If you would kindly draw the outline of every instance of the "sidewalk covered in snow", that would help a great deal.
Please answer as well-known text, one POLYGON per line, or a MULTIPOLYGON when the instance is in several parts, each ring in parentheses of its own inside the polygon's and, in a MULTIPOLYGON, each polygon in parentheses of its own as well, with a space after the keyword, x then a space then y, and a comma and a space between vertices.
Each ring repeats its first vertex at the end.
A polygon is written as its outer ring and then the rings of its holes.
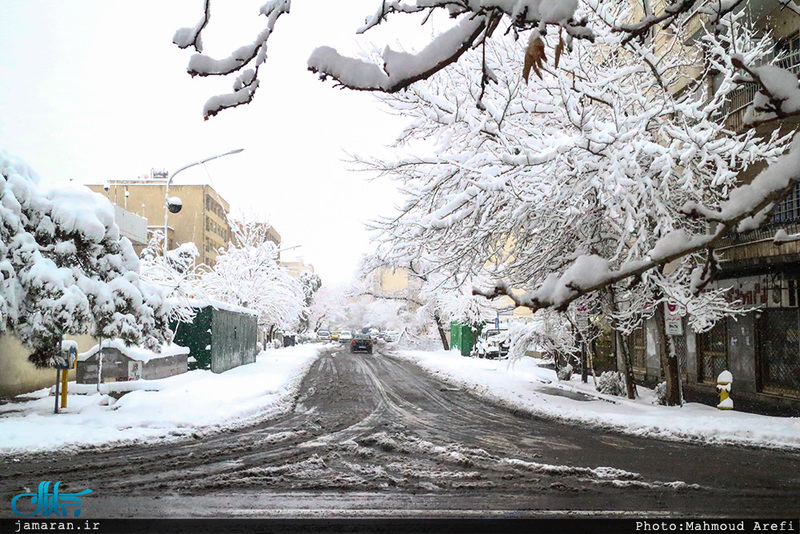
MULTIPOLYGON (((702 404, 688 403, 681 407, 658 406, 653 390, 637 387, 640 397, 634 400, 596 392, 591 375, 587 384, 581 383, 579 375, 573 375, 570 381, 559 381, 554 371, 537 366, 533 357, 516 362, 463 357, 455 351, 420 351, 398 350, 396 356, 415 362, 438 379, 519 412, 641 436, 663 439, 774 448, 800 448, 800 418, 772 417, 719 409, 702 404)), ((735 404, 736 393, 734 384, 731 394, 735 404)))
POLYGON ((285 349, 263 351, 255 362, 218 374, 205 370, 195 370, 160 380, 140 380, 101 384, 99 393, 95 384, 69 384, 68 407, 57 415, 53 413, 53 399, 48 388, 17 398, 21 401, 0 406, 0 452, 28 452, 86 446, 128 443, 146 440, 181 437, 212 428, 235 426, 280 414, 291 409, 294 395, 308 369, 317 358, 321 345, 303 345, 285 349))

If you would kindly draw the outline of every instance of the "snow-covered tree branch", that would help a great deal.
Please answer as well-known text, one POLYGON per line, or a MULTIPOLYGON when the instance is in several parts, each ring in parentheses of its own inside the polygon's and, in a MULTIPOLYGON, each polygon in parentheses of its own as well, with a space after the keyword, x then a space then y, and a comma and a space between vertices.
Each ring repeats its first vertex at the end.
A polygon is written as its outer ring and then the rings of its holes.
POLYGON ((191 322, 196 314, 196 308, 191 306, 189 300, 201 300, 206 299, 207 295, 201 286, 201 279, 205 266, 197 265, 196 260, 199 255, 196 245, 192 243, 184 243, 164 254, 163 249, 164 240, 162 232, 155 232, 150 237, 147 247, 142 251, 140 260, 142 280, 152 285, 163 288, 171 305, 170 321, 191 322))
MULTIPOLYGON (((594 35, 584 19, 576 16, 577 0, 543 0, 511 1, 485 0, 477 2, 443 0, 408 3, 381 1, 378 9, 357 32, 362 33, 386 21, 390 15, 424 13, 426 22, 438 11, 456 20, 455 24, 440 33, 419 53, 396 51, 388 47, 381 54, 382 65, 341 55, 333 48, 321 46, 314 51, 308 61, 308 69, 324 78, 333 78, 342 86, 359 90, 396 92, 420 80, 425 79, 458 60, 469 49, 490 39, 503 20, 509 25, 505 31, 519 32, 535 28, 544 35, 548 26, 558 27, 565 32, 570 43, 573 39, 594 40, 594 35)), ((264 28, 251 43, 239 47, 226 58, 214 59, 202 53, 202 34, 211 21, 211 0, 205 0, 203 15, 197 24, 177 30, 172 41, 181 48, 194 48, 197 53, 192 56, 187 70, 191 76, 221 76, 236 74, 232 93, 211 97, 204 106, 203 117, 208 118, 225 109, 250 103, 259 85, 258 70, 267 58, 267 46, 278 19, 290 11, 290 0, 270 0, 261 6, 260 13, 268 19, 264 28)))

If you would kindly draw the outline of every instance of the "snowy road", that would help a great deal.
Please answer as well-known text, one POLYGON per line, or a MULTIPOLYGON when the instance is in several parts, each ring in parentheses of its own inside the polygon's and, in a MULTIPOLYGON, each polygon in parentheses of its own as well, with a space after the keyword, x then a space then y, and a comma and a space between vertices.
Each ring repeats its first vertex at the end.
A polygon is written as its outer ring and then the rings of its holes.
MULTIPOLYGON (((70 456, 50 453, 3 460, 0 490, 3 501, 43 480, 63 480, 63 491, 93 489, 93 494, 83 499, 83 517, 321 516, 344 515, 462 515, 491 513, 560 514, 570 511, 723 516, 789 516, 795 513, 800 487, 800 453, 665 442, 609 433, 518 416, 430 378, 411 363, 382 354, 351 354, 340 348, 326 350, 305 377, 294 413, 248 428, 198 435, 197 439, 176 443, 108 449, 92 449, 70 456)), ((1 515, 11 515, 5 506, 1 515)))

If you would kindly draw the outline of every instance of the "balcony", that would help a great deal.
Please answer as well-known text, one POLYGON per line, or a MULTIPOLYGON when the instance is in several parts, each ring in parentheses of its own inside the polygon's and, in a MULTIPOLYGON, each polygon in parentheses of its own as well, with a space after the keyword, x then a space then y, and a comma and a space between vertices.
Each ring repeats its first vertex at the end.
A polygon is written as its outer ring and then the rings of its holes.
POLYGON ((794 242, 779 246, 774 245, 773 239, 777 230, 782 229, 789 234, 800 234, 800 184, 795 184, 794 188, 781 202, 777 203, 771 214, 770 221, 758 228, 748 232, 731 234, 725 238, 717 249, 722 255, 723 261, 744 262, 759 260, 776 263, 780 256, 795 255, 800 254, 800 242, 794 242))
MULTIPOLYGON (((759 88, 754 84, 749 84, 739 87, 729 95, 723 112, 726 128, 735 132, 739 132, 745 129, 744 116, 747 108, 752 102, 759 88)), ((770 63, 775 55, 783 56, 773 63, 777 66, 786 69, 796 74, 800 74, 800 33, 796 32, 789 37, 779 42, 775 48, 775 54, 764 59, 764 64, 770 63)))

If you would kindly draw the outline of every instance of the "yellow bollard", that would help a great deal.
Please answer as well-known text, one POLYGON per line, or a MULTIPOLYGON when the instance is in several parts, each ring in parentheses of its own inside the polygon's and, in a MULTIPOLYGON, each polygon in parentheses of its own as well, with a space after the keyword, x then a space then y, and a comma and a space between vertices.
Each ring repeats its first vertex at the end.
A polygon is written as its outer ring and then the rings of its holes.
POLYGON ((67 392, 68 376, 69 370, 64 368, 61 372, 61 408, 67 408, 67 392))
POLYGON ((716 386, 719 391, 720 401, 716 408, 723 410, 733 410, 734 406, 733 400, 730 397, 730 393, 733 380, 732 375, 728 370, 724 370, 718 377, 716 386))

